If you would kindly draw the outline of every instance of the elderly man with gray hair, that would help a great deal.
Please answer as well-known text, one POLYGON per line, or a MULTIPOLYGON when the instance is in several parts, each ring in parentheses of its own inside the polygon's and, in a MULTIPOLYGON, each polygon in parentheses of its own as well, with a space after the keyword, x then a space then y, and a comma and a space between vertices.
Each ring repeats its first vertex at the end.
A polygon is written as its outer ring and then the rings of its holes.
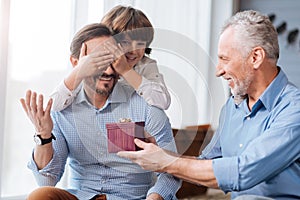
POLYGON ((232 95, 225 104, 221 112, 219 126, 211 141, 197 159, 175 156, 167 151, 153 144, 148 144, 136 139, 136 144, 145 150, 134 152, 118 152, 119 156, 126 157, 141 165, 144 169, 169 173, 177 177, 199 184, 214 188, 219 188, 226 192, 231 192, 232 199, 300 199, 300 91, 288 79, 285 73, 277 64, 279 56, 279 49, 277 33, 268 17, 252 10, 248 10, 236 14, 226 22, 221 32, 218 47, 218 62, 216 76, 226 79, 230 88, 232 95))

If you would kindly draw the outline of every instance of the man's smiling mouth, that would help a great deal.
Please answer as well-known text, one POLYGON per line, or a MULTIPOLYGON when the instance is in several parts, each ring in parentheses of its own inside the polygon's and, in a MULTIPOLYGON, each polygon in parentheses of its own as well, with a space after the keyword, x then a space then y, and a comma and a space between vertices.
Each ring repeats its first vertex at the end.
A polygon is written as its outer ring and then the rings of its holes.
POLYGON ((116 78, 116 75, 114 74, 109 74, 111 75, 106 74, 102 74, 95 77, 95 78, 99 80, 106 81, 111 81, 111 80, 116 78))

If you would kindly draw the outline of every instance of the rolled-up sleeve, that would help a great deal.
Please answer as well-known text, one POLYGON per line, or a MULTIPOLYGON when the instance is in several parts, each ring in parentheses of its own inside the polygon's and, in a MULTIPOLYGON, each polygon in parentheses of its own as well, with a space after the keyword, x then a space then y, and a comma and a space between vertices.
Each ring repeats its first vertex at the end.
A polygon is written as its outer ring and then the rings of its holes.
POLYGON ((218 186, 225 192, 229 192, 233 190, 238 190, 239 188, 238 182, 239 180, 238 161, 238 157, 231 157, 227 158, 213 159, 213 167, 214 173, 218 183, 218 186))
MULTIPOLYGON (((158 107, 162 109, 167 109, 169 106, 171 102, 171 98, 169 93, 166 87, 162 82, 158 82, 151 80, 149 80, 144 77, 142 77, 142 82, 139 88, 138 87, 137 93, 145 99, 148 104, 158 107)), ((163 75, 157 74, 157 77, 161 77, 163 75)))
POLYGON ((156 193, 160 194, 163 198, 165 200, 173 200, 177 199, 176 197, 176 193, 180 187, 181 185, 181 180, 180 180, 177 178, 172 176, 172 175, 165 173, 160 173, 158 176, 157 181, 154 187, 153 187, 149 190, 147 195, 151 194, 152 193, 156 193))
POLYGON ((54 154, 52 159, 43 169, 39 170, 33 158, 33 152, 31 158, 29 161, 27 167, 32 171, 35 178, 39 186, 55 186, 60 179, 63 172, 64 171, 58 170, 59 168, 59 159, 57 155, 55 154, 54 154))
POLYGON ((42 169, 39 170, 34 160, 34 152, 33 150, 32 155, 27 165, 29 169, 33 172, 35 178, 39 186, 55 186, 60 180, 64 172, 65 166, 67 160, 68 152, 68 148, 65 139, 62 135, 57 124, 56 122, 55 124, 56 116, 56 115, 52 113, 52 119, 54 122, 54 127, 53 131, 52 131, 56 138, 57 139, 52 141, 53 150, 53 154, 52 158, 48 164, 42 169))

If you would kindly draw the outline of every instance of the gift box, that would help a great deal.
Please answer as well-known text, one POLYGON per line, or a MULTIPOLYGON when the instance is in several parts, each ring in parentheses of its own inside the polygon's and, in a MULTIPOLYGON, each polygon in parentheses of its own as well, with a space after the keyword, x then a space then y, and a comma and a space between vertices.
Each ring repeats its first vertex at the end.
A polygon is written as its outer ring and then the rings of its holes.
POLYGON ((140 149, 135 145, 134 140, 134 138, 138 138, 142 140, 144 140, 145 136, 144 135, 144 129, 145 123, 143 122, 122 122, 118 123, 112 123, 106 124, 108 143, 108 152, 111 153, 115 153, 119 151, 135 151, 140 149))

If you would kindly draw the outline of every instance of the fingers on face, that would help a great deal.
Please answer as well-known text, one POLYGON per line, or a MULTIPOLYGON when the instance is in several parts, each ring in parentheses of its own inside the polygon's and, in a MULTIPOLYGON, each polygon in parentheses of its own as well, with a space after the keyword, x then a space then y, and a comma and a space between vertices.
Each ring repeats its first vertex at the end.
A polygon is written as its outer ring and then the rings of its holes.
POLYGON ((114 56, 111 54, 106 54, 108 55, 103 55, 95 57, 94 60, 95 63, 98 63, 103 65, 104 64, 111 64, 114 60, 114 56))
POLYGON ((122 56, 123 54, 124 56, 124 53, 122 47, 119 45, 114 44, 110 42, 106 42, 105 44, 105 48, 112 54, 116 57, 114 58, 118 58, 122 56))
POLYGON ((100 64, 96 66, 98 67, 97 68, 100 73, 102 73, 107 70, 107 68, 111 65, 109 64, 100 64))
POLYGON ((106 61, 111 63, 115 60, 119 58, 124 55, 124 53, 122 47, 114 42, 110 41, 112 40, 108 40, 99 45, 98 45, 93 49, 89 55, 94 58, 99 58, 106 61))
POLYGON ((95 47, 91 49, 90 54, 93 54, 94 53, 102 55, 111 54, 111 53, 108 49, 106 43, 107 42, 104 42, 99 45, 96 45, 95 47))
POLYGON ((89 55, 93 60, 93 61, 96 65, 97 67, 101 66, 105 66, 107 65, 109 66, 114 60, 114 55, 107 50, 103 50, 105 51, 98 51, 94 52, 89 55))
POLYGON ((101 52, 97 52, 92 55, 89 55, 92 57, 92 61, 91 62, 94 67, 100 69, 98 70, 105 71, 114 61, 114 56, 111 54, 102 54, 101 52))

